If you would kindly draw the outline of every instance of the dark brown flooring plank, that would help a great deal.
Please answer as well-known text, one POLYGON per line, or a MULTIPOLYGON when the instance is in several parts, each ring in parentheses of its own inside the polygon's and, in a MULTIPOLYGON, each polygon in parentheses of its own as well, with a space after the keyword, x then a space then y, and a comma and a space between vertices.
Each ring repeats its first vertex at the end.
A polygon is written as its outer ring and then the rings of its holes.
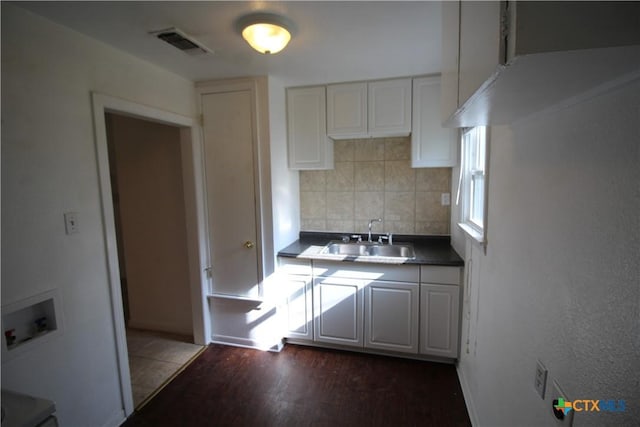
POLYGON ((189 366, 148 403, 125 422, 122 427, 193 426, 455 426, 471 426, 454 365, 444 364, 291 345, 287 345, 280 354, 212 344, 189 366))

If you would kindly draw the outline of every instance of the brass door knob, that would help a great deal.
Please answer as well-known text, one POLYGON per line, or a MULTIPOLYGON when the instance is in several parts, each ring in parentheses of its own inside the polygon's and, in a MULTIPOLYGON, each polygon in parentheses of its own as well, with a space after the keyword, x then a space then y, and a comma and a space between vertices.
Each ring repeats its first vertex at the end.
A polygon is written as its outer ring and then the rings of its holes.
POLYGON ((253 242, 249 241, 247 241, 244 243, 244 247, 248 249, 250 249, 254 247, 255 246, 253 242))

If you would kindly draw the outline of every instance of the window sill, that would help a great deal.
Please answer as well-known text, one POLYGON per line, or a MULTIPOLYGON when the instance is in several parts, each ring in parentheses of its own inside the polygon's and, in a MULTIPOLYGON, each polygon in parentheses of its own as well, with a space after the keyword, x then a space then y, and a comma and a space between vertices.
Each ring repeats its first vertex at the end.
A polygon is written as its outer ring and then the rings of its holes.
POLYGON ((458 225, 467 235, 469 237, 478 243, 484 245, 485 243, 485 239, 484 232, 480 231, 479 231, 470 225, 466 223, 458 223, 458 225))

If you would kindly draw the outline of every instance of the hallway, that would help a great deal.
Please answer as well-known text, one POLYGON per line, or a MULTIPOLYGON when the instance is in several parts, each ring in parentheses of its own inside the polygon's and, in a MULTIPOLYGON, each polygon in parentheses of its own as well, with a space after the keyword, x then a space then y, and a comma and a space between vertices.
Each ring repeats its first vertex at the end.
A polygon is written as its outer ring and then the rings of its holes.
POLYGON ((180 372, 198 355, 204 350, 203 346, 193 344, 191 337, 161 332, 127 329, 127 341, 129 361, 134 406, 137 410, 142 406, 180 372))

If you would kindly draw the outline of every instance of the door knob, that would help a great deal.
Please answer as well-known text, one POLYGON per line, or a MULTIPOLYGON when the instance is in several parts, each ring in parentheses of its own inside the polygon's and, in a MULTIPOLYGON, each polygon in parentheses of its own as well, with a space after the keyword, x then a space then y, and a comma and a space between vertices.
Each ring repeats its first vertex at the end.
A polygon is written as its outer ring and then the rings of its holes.
POLYGON ((248 249, 250 249, 254 247, 254 243, 250 241, 246 241, 244 244, 244 247, 248 249))

